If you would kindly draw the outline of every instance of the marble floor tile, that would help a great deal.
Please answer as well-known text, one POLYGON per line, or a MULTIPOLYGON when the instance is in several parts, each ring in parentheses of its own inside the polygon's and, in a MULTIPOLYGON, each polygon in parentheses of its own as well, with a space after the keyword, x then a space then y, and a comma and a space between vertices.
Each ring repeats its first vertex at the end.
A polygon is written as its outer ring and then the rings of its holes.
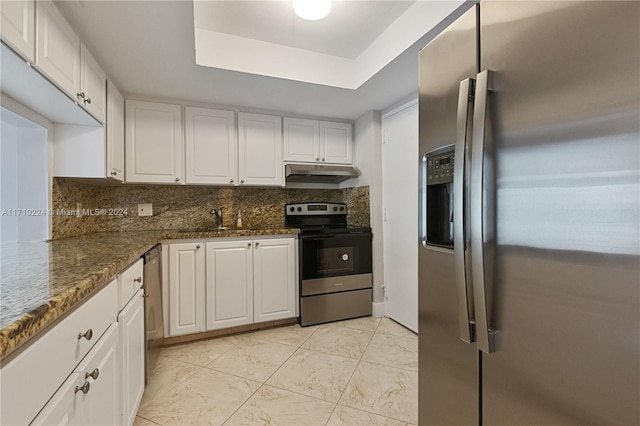
POLYGON ((360 362, 341 398, 338 402, 343 405, 411 423, 417 423, 418 403, 418 372, 409 370, 391 367, 360 361, 360 362))
POLYGON ((318 329, 318 326, 302 327, 296 324, 294 325, 258 331, 249 335, 250 338, 284 344, 292 346, 299 347, 318 329))
POLYGON ((302 346, 302 348, 312 350, 323 352, 355 359, 360 359, 371 338, 374 333, 329 324, 320 327, 302 346))
POLYGON ((248 338, 210 363, 206 367, 263 383, 296 351, 295 347, 278 343, 257 340, 248 338))
POLYGON ((139 416, 164 426, 181 425, 221 425, 228 418, 262 385, 257 382, 251 381, 227 374, 203 368, 168 392, 152 401, 138 412, 139 416))
POLYGON ((326 426, 379 426, 409 426, 406 422, 396 420, 370 413, 341 405, 337 405, 326 426))
POLYGON ((417 371, 418 369, 418 341, 417 336, 409 337, 402 337, 386 334, 376 333, 371 340, 361 360, 394 367, 411 369, 417 371))
POLYGON ((161 354, 164 356, 200 366, 205 366, 215 359, 240 343, 246 338, 243 334, 239 336, 233 336, 223 337, 171 346, 163 348, 161 354))
POLYGON ((142 408, 154 399, 169 391, 187 378, 201 370, 201 367, 162 356, 160 356, 152 374, 146 386, 140 406, 142 408))
POLYGON ((315 426, 325 425, 334 408, 335 404, 265 385, 264 384, 224 425, 252 425, 315 426))
POLYGON ((378 327, 376 330, 376 333, 387 334, 394 335, 402 337, 414 337, 418 335, 411 330, 388 318, 382 318, 378 327))
POLYGON ((380 322, 381 318, 377 318, 371 316, 367 317, 363 317, 331 323, 337 326, 343 326, 349 328, 365 331, 374 332, 378 326, 380 322))
POLYGON ((150 421, 141 417, 137 416, 136 416, 134 420, 133 426, 156 426, 157 424, 150 421))
POLYGON ((269 385, 299 393, 334 403, 338 401, 359 361, 344 357, 300 349, 265 383, 269 385))

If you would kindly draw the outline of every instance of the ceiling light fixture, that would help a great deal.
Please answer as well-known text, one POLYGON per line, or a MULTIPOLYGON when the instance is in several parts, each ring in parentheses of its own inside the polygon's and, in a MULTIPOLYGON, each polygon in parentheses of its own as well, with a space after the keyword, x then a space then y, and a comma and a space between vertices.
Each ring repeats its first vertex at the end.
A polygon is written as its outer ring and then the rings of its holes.
POLYGON ((304 19, 309 20, 319 20, 325 17, 330 13, 332 5, 332 0, 293 0, 293 7, 295 14, 304 19))

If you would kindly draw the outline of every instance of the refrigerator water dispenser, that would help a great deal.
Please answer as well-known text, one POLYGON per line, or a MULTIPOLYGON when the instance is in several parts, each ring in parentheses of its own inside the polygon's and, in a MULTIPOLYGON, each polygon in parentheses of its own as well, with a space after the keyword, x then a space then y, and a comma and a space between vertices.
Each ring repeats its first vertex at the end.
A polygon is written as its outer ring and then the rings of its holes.
POLYGON ((454 244, 453 233, 453 184, 455 159, 453 146, 447 146, 426 154, 423 161, 423 171, 426 181, 426 204, 425 208, 426 214, 426 245, 452 249, 454 244))

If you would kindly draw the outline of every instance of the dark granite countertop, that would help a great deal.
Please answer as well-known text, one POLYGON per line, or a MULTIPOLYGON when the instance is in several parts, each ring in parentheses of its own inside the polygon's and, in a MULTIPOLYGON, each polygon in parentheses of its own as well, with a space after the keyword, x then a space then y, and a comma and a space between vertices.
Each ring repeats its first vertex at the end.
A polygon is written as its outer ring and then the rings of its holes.
POLYGON ((284 228, 280 229, 235 229, 208 231, 141 231, 121 233, 100 233, 65 239, 43 242, 4 244, 0 245, 0 358, 4 358, 101 288, 153 246, 164 240, 197 239, 298 234, 299 229, 284 228))

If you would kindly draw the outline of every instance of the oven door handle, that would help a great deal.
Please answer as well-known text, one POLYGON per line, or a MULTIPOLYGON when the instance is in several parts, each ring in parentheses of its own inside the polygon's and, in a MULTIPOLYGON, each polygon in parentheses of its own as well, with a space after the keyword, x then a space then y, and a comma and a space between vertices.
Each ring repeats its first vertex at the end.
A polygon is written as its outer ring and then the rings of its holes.
POLYGON ((302 235, 302 240, 324 240, 344 238, 372 238, 372 234, 364 232, 362 233, 350 233, 331 235, 327 234, 321 235, 302 235))

